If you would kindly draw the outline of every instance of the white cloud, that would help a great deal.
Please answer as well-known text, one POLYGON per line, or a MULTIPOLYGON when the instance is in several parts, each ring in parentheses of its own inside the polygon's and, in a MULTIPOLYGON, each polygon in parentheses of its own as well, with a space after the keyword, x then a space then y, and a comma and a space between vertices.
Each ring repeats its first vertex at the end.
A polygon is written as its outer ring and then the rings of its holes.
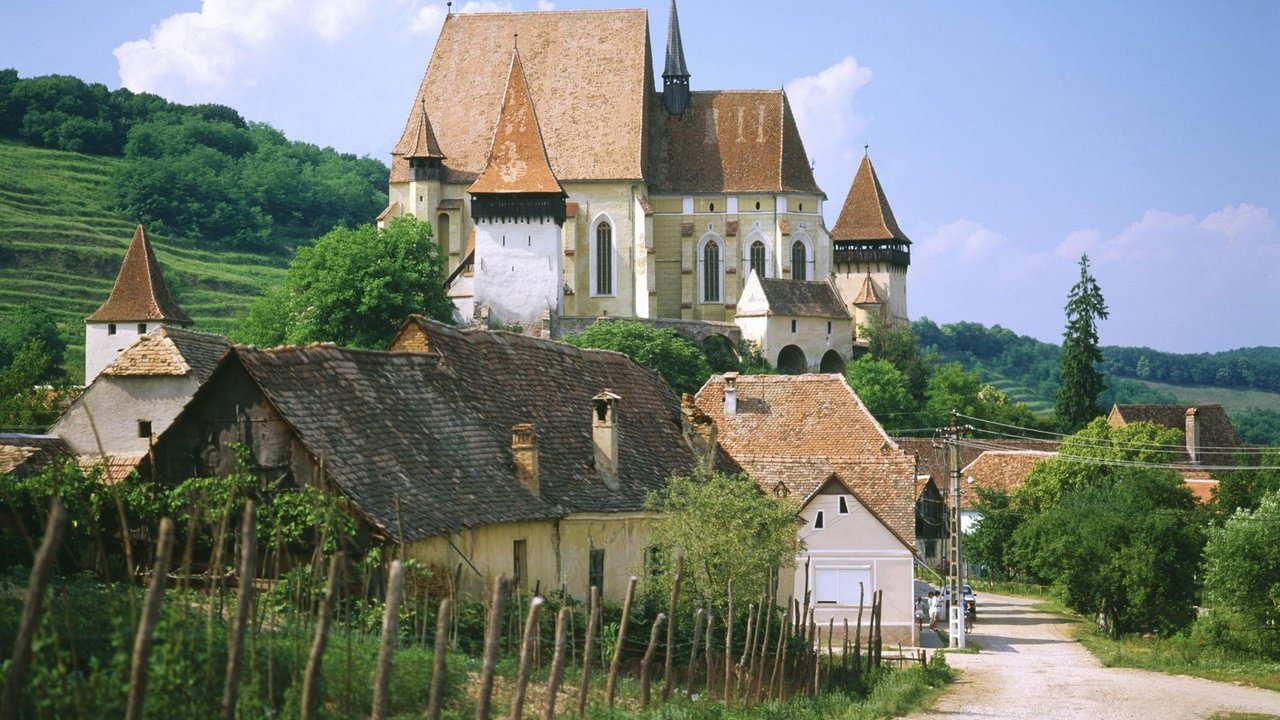
POLYGON ((154 92, 184 98, 227 84, 240 68, 289 33, 308 33, 330 43, 340 40, 367 15, 372 6, 370 0, 204 0, 199 12, 174 14, 153 27, 148 38, 124 43, 115 49, 122 84, 136 91, 154 92))
POLYGON ((982 224, 968 219, 959 219, 930 230, 924 240, 916 244, 918 249, 915 254, 919 260, 924 261, 947 257, 955 257, 965 261, 972 261, 1006 244, 1006 239, 1003 235, 988 228, 982 224))
POLYGON ((543 11, 550 11, 555 9, 555 3, 548 0, 538 0, 537 5, 537 9, 543 11))
MULTIPOLYGON (((439 2, 425 4, 416 10, 410 25, 410 31, 415 34, 436 37, 448 12, 446 4, 439 2)), ((470 0, 464 3, 456 3, 453 12, 463 13, 509 12, 515 9, 511 2, 487 0, 470 0)), ((545 0, 538 0, 538 10, 554 9, 554 4, 545 0)))
POLYGON ((1101 239, 1101 233, 1095 229, 1082 229, 1070 233, 1067 238, 1055 248, 1055 255, 1064 258, 1073 260, 1077 259, 1083 254, 1093 251, 1101 239))
POLYGON ((795 79, 786 85, 786 91, 802 137, 807 139, 806 148, 811 156, 850 159, 856 157, 853 145, 853 136, 864 129, 866 121, 854 111, 854 97, 857 91, 871 81, 873 75, 869 68, 859 65, 854 56, 848 56, 839 62, 813 75, 795 79))
POLYGON ((1200 229, 1220 234, 1231 241, 1243 236, 1256 236, 1265 234, 1277 227, 1266 208, 1261 208, 1248 203, 1243 203, 1234 206, 1228 205, 1221 210, 1209 214, 1197 225, 1200 229))

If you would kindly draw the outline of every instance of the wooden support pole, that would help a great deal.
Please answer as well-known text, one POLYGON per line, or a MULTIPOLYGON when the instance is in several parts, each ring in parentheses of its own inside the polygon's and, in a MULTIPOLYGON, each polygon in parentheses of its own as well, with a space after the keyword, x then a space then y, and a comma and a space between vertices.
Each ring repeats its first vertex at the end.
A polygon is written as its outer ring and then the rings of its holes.
POLYGON ((337 593, 337 587, 339 582, 338 573, 343 562, 344 554, 339 552, 330 558, 327 587, 321 602, 315 636, 312 644, 304 677, 300 714, 300 720, 310 720, 314 715, 318 681, 322 666, 329 629, 331 625, 333 604, 337 593))
POLYGON ((665 614, 659 613, 654 620, 648 645, 641 663, 641 699, 642 707, 648 708, 650 700, 650 689, 652 673, 652 664, 656 651, 657 641, 661 627, 666 618, 665 614))
POLYGON ((599 624, 600 614, 600 606, 599 587, 592 585, 589 592, 584 645, 583 668, 581 674, 577 709, 579 716, 584 716, 590 687, 590 679, 592 666, 595 634, 599 624))
POLYGON ((250 612, 253 596, 253 581, 255 573, 256 549, 255 506, 253 500, 247 500, 244 509, 241 531, 241 556, 239 566, 239 582, 235 623, 229 646, 226 674, 224 684, 221 716, 223 720, 234 720, 238 700, 239 678, 242 663, 244 638, 250 618, 250 612))
POLYGON ((861 639, 862 625, 863 607, 865 599, 865 586, 859 581, 859 597, 858 614, 856 623, 853 665, 856 679, 861 676, 861 639))
POLYGON ((55 497, 52 501, 43 539, 35 557, 28 583, 26 597, 0 706, 0 717, 4 720, 16 720, 21 699, 21 694, 27 668, 30 662, 32 641, 39 624, 39 616, 60 542, 67 522, 67 514, 61 500, 55 497))
POLYGON ((733 669, 732 650, 733 625, 734 621, 733 586, 732 577, 727 581, 727 613, 725 621, 724 688, 723 699, 726 707, 732 707, 732 673, 733 669))
POLYGON ((791 606, 788 602, 786 613, 781 624, 777 641, 777 646, 773 668, 769 683, 768 696, 772 698, 778 698, 781 694, 781 685, 776 695, 774 689, 774 682, 781 677, 781 682, 785 684, 785 656, 787 644, 787 631, 791 622, 791 606))
POLYGON ((629 622, 637 579, 635 576, 631 576, 628 582, 618 633, 614 655, 611 664, 606 688, 607 704, 611 711, 614 705, 617 677, 620 668, 621 660, 624 649, 626 632, 629 622))
POLYGON ((572 615, 570 608, 562 606, 557 616, 555 634, 554 654, 547 687, 547 698, 542 720, 554 720, 559 690, 567 660, 566 639, 567 628, 571 621, 572 615))
POLYGON ((666 639, 664 674, 664 681, 662 691, 662 699, 664 703, 669 701, 673 684, 677 607, 683 575, 683 552, 677 552, 676 559, 676 569, 667 617, 669 618, 666 639))
POLYGON ((686 698, 691 700, 693 692, 696 665, 698 657, 698 653, 701 633, 703 627, 705 612, 703 608, 698 608, 695 613, 693 633, 689 660, 687 668, 686 691, 686 698))
POLYGON ((149 672, 149 658, 155 626, 158 619, 167 581, 169 562, 173 541, 173 522, 166 517, 161 520, 151 582, 146 594, 134 643, 131 667, 131 675, 125 720, 141 720, 149 672))
POLYGON ((487 620, 480 692, 477 702, 475 714, 475 720, 489 720, 490 707, 503 621, 503 606, 508 588, 508 584, 505 575, 499 575, 495 582, 487 620))
POLYGON ((705 676, 705 689, 708 696, 712 694, 713 680, 715 677, 714 654, 713 650, 715 646, 713 641, 714 615, 708 610, 706 617, 706 627, 704 639, 704 653, 706 669, 705 676))
POLYGON ((521 720, 528 683, 531 675, 534 661, 534 649, 539 631, 539 622, 541 606, 544 602, 543 598, 535 596, 531 598, 520 647, 520 653, 516 685, 514 689, 509 711, 509 720, 521 720))
POLYGON ((393 657, 398 638, 398 614, 404 586, 404 566, 400 560, 394 560, 391 564, 391 568, 383 620, 380 648, 373 691, 373 704, 371 720, 383 720, 387 713, 389 704, 389 690, 393 657))
POLYGON ((774 606, 772 599, 766 602, 767 607, 762 608, 762 614, 764 625, 764 633, 760 644, 758 660, 752 660, 752 670, 749 676, 748 690, 753 703, 759 701, 768 655, 769 644, 774 606))
POLYGON ((447 677, 447 661, 450 621, 452 602, 448 596, 441 600, 437 615, 431 690, 427 714, 427 720, 439 720, 445 694, 447 677))

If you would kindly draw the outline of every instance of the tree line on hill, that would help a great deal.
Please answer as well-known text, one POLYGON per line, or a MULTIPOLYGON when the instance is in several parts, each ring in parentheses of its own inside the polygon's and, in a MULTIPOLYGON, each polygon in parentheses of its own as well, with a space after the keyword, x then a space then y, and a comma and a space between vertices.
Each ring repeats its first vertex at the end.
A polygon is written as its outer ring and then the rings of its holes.
POLYGON ((286 139, 284 134, 264 123, 249 123, 234 109, 217 104, 181 105, 147 93, 136 93, 61 75, 20 78, 15 69, 0 70, 0 137, 14 138, 39 147, 126 159, 110 174, 109 192, 119 210, 154 231, 195 240, 205 246, 284 250, 306 243, 336 226, 351 227, 370 220, 386 203, 387 166, 380 161, 286 139))

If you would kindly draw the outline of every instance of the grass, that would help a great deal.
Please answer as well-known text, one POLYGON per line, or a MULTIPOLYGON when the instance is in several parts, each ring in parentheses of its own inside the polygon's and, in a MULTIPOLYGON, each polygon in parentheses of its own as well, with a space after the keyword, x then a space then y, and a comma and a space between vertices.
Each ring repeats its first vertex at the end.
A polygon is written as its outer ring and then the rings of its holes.
MULTIPOLYGON (((0 316, 25 303, 39 303, 54 315, 69 340, 67 368, 74 379, 83 375, 83 321, 107 298, 137 222, 111 207, 107 187, 109 175, 124 162, 120 159, 36 148, 8 140, 0 140, 0 316)), ((185 240, 149 232, 171 291, 184 310, 193 317, 197 330, 225 334, 235 328, 235 317, 268 287, 281 282, 289 258, 283 255, 206 248, 185 240)))
POLYGON ((1230 413, 1237 413, 1255 409, 1280 410, 1280 393, 1252 390, 1243 390, 1210 386, 1180 385, 1173 385, 1151 381, 1141 380, 1142 383, 1154 389, 1174 395, 1179 402, 1188 404, 1219 403, 1230 413))

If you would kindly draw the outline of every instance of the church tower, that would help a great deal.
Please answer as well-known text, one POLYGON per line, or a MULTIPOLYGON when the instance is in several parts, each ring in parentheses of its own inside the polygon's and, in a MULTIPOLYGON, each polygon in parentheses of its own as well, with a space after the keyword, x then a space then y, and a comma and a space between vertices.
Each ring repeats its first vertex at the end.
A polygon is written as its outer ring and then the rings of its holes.
POLYGON ((138 224, 110 295, 106 302, 86 320, 85 363, 85 386, 89 385, 115 358, 117 354, 139 337, 159 327, 189 327, 193 321, 172 299, 150 242, 142 226, 138 224))
POLYGON ((864 155, 836 223, 830 232, 833 248, 833 273, 842 297, 851 299, 849 310, 854 319, 855 328, 869 326, 874 315, 884 326, 902 326, 909 322, 907 310, 906 275, 910 260, 910 241, 898 226, 869 158, 864 155))
POLYGON ((667 113, 674 117, 681 117, 690 105, 690 75, 687 68, 684 55, 675 0, 671 0, 670 4, 665 68, 663 74, 663 83, 662 104, 667 113))
POLYGON ((437 206, 441 198, 441 182, 443 174, 442 162, 446 157, 441 150, 436 138, 427 113, 425 100, 417 110, 416 129, 412 146, 404 155, 409 165, 409 185, 407 213, 423 220, 431 220, 432 212, 437 206))
POLYGON ((508 80, 486 167, 469 189, 472 217, 475 223, 474 300, 475 308, 489 307, 491 324, 532 324, 541 318, 544 312, 563 313, 563 250, 560 231, 565 221, 567 195, 550 166, 518 48, 513 51, 508 80))

